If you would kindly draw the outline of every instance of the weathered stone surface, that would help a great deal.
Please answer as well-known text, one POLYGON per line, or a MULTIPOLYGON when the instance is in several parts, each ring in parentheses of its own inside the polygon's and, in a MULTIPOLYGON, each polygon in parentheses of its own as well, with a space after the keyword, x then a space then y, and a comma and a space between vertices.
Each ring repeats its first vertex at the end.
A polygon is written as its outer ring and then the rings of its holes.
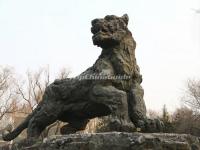
MULTIPOLYGON (((86 134, 72 134, 60 136, 54 136, 50 137, 42 142, 39 141, 34 144, 28 143, 27 141, 19 143, 15 143, 12 148, 12 150, 30 150, 28 149, 35 150, 91 150, 199 150, 200 148, 199 138, 190 135, 182 134, 175 134, 153 133, 135 133, 115 132, 110 132, 106 133, 86 134)), ((0 150, 6 150, 6 145, 4 148, 0 148, 0 150)))
POLYGON ((46 89, 42 100, 34 111, 15 129, 10 133, 3 136, 3 139, 8 141, 13 139, 21 133, 27 127, 27 134, 28 138, 38 138, 41 133, 45 128, 47 126, 58 120, 69 123, 61 129, 61 133, 65 134, 70 133, 74 133, 85 128, 89 120, 96 117, 107 116, 111 116, 110 123, 107 124, 111 131, 134 131, 136 126, 142 128, 142 131, 148 131, 149 128, 154 132, 161 129, 161 125, 159 121, 149 120, 146 117, 146 109, 143 97, 144 92, 141 86, 142 78, 139 67, 136 62, 135 53, 136 42, 134 40, 131 33, 128 28, 128 15, 125 14, 121 17, 110 15, 100 19, 93 19, 92 24, 91 31, 93 35, 92 39, 94 44, 102 48, 102 53, 96 61, 93 66, 89 68, 84 72, 75 78, 69 79, 56 80, 50 85, 46 89))

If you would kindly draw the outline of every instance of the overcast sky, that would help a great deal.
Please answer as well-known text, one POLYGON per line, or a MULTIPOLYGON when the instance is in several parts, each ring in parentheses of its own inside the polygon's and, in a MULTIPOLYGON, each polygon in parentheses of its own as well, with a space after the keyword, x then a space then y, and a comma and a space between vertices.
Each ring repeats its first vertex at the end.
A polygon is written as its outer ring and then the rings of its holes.
POLYGON ((148 109, 160 110, 165 103, 168 109, 172 110, 180 105, 180 98, 183 94, 183 90, 185 82, 188 78, 200 77, 200 14, 195 13, 194 9, 200 9, 200 0, 120 0, 29 0, 0 0, 0 52, 1 56, 0 61, 0 65, 9 65, 14 67, 16 72, 24 74, 28 68, 32 70, 39 68, 41 66, 49 65, 52 72, 58 72, 61 67, 69 67, 72 72, 71 76, 77 75, 86 69, 94 63, 102 49, 93 46, 91 38, 90 28, 92 19, 102 17, 109 14, 121 16, 126 12, 129 16, 129 27, 137 43, 136 54, 138 63, 140 67, 143 78, 143 85, 145 92, 145 99, 148 109))

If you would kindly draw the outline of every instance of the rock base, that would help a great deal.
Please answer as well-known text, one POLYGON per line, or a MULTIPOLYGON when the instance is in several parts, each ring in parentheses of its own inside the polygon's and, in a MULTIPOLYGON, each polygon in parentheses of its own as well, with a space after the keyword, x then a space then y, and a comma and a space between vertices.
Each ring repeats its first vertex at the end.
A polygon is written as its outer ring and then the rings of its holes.
MULTIPOLYGON (((11 147, 11 150, 62 150, 118 150, 200 150, 200 145, 199 138, 197 137, 185 134, 176 134, 154 133, 135 133, 115 132, 109 132, 105 133, 82 134, 73 134, 62 136, 52 136, 42 141, 36 141, 32 142, 25 140, 18 143, 14 143, 11 147)), ((0 150, 8 150, 8 145, 0 148, 0 150)))

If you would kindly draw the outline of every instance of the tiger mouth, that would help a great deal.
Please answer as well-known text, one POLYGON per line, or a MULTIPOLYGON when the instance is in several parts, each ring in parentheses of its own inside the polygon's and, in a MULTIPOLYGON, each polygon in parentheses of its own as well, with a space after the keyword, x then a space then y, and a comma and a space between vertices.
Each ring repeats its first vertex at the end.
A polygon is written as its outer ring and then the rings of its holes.
POLYGON ((106 33, 110 31, 106 28, 106 27, 98 25, 93 26, 91 27, 91 31, 94 35, 98 33, 106 33))
POLYGON ((94 34, 93 33, 93 38, 100 36, 107 36, 108 34, 104 32, 100 31, 98 32, 94 34))

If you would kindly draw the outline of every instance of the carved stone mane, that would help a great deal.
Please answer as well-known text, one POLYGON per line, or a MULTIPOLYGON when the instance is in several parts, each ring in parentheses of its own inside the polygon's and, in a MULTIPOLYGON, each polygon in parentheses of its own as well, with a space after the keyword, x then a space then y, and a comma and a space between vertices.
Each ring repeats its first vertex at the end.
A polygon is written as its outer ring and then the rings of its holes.
POLYGON ((127 27, 128 23, 128 16, 126 15, 119 17, 113 15, 107 16, 103 19, 96 19, 92 21, 92 26, 91 30, 94 35, 93 36, 93 44, 102 47, 102 52, 101 54, 93 66, 81 74, 81 75, 90 74, 102 74, 106 73, 107 75, 114 76, 118 75, 123 76, 129 76, 131 80, 127 81, 112 81, 112 85, 113 84, 121 82, 121 87, 117 87, 120 89, 126 90, 130 90, 131 83, 135 81, 139 82, 140 84, 142 81, 142 77, 140 74, 139 68, 136 62, 135 53, 136 43, 132 36, 132 34, 127 27), (128 86, 130 87, 123 87, 125 82, 130 85, 128 86))
POLYGON ((134 75, 136 71, 135 68, 136 63, 135 54, 135 44, 136 44, 133 38, 132 37, 130 32, 128 32, 126 36, 120 41, 119 45, 110 48, 104 49, 103 49, 101 54, 99 58, 96 63, 102 59, 109 61, 113 66, 114 72, 114 74, 120 74, 120 75, 124 74, 132 76, 134 75))

